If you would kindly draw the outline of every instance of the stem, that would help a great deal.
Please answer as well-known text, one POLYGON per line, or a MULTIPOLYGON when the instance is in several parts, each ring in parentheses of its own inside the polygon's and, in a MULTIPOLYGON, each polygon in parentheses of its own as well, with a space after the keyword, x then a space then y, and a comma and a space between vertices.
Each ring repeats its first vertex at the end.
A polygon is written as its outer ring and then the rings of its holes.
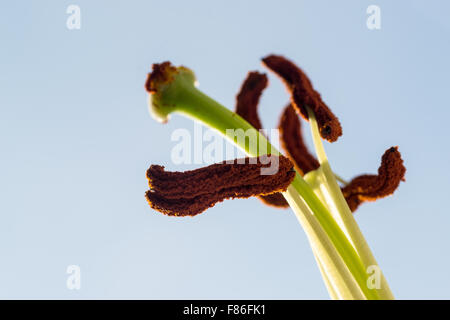
POLYGON ((306 181, 301 178, 299 179, 294 179, 292 184, 302 196, 309 208, 313 211, 319 222, 329 237, 349 269, 352 273, 365 295, 369 299, 379 299, 378 293, 374 290, 370 290, 367 286, 367 269, 362 262, 358 254, 353 246, 349 241, 346 235, 330 213, 328 209, 319 199, 311 188, 304 188, 303 184, 308 185, 306 181))
MULTIPOLYGON (((377 263, 347 203, 336 180, 336 176, 333 172, 329 164, 319 133, 317 122, 314 114, 308 107, 308 114, 310 121, 313 140, 319 162, 321 166, 317 172, 318 177, 322 183, 320 183, 320 192, 325 200, 333 216, 347 236, 353 245, 356 251, 360 257, 363 264, 366 269, 370 266, 376 266, 379 268, 377 263)), ((380 289, 371 289, 377 291, 381 299, 395 299, 382 272, 380 270, 381 282, 380 289)))
POLYGON ((320 269, 326 276, 324 280, 329 290, 330 297, 337 296, 342 299, 362 300, 366 298, 355 279, 325 232, 315 217, 309 213, 311 211, 295 189, 291 186, 283 194, 291 207, 304 230, 307 236, 320 269))

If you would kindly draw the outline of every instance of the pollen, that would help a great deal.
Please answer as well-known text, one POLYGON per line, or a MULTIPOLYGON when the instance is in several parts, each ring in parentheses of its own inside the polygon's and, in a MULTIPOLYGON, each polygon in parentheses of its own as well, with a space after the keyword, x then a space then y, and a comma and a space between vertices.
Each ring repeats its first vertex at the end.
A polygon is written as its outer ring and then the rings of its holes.
POLYGON ((247 158, 230 163, 224 162, 193 170, 182 172, 173 172, 165 171, 163 166, 153 165, 147 170, 147 177, 149 181, 150 190, 146 192, 146 198, 152 208, 164 214, 172 216, 194 216, 201 213, 207 209, 226 199, 241 198, 248 198, 254 196, 268 195, 278 192, 285 191, 295 176, 292 162, 284 156, 264 156, 256 158, 247 158), (278 169, 275 174, 267 175, 261 174, 261 169, 266 167, 273 161, 278 161, 278 169))
POLYGON ((296 112, 303 116, 304 119, 308 120, 307 107, 311 108, 315 115, 319 126, 319 131, 322 138, 331 142, 335 142, 342 134, 342 128, 338 119, 323 101, 320 94, 314 89, 312 83, 305 73, 297 66, 292 62, 281 56, 271 55, 262 59, 264 65, 279 76, 282 79, 291 95, 291 102, 296 112))

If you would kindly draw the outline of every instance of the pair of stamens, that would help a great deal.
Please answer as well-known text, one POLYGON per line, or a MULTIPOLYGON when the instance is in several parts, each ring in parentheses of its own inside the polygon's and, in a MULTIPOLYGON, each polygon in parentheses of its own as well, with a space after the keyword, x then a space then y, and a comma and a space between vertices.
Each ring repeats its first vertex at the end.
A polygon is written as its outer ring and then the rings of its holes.
MULTIPOLYGON (((296 113, 301 114, 307 121, 308 117, 306 107, 310 107, 315 114, 321 136, 331 142, 336 141, 342 133, 342 128, 338 119, 325 104, 318 93, 314 89, 311 82, 303 71, 290 61, 280 56, 271 55, 263 59, 263 64, 273 71, 283 80, 291 96, 291 102, 283 111, 278 127, 280 131, 281 144, 286 154, 293 162, 297 171, 302 175, 319 168, 320 164, 307 148, 302 135, 300 119, 296 113)), ((355 211, 362 202, 375 200, 392 194, 398 186, 401 180, 404 180, 405 168, 397 147, 392 147, 386 151, 382 158, 381 164, 377 175, 361 175, 354 178, 346 186, 342 188, 343 194, 351 210, 355 211)), ((245 119, 257 129, 262 129, 262 125, 257 112, 258 102, 263 91, 267 86, 267 75, 256 72, 250 72, 245 80, 237 97, 236 113, 245 119)), ((287 207, 288 205, 281 194, 274 194, 269 197, 261 196, 261 200, 267 204, 279 207, 287 207)))
MULTIPOLYGON (((297 171, 302 175, 310 171, 318 168, 319 164, 315 158, 311 155, 304 144, 301 132, 301 125, 299 119, 292 106, 288 105, 285 109, 282 116, 278 127, 280 131, 282 146, 286 152, 287 156, 293 161, 297 171)), ((258 72, 249 72, 241 87, 240 91, 237 96, 236 107, 236 113, 242 117, 254 127, 259 130, 263 128, 257 110, 260 97, 263 91, 267 87, 268 81, 266 75, 258 72)), ((289 207, 288 203, 280 193, 277 193, 266 196, 258 197, 265 203, 277 207, 289 207)))
MULTIPOLYGON (((223 162, 195 170, 183 172, 164 172, 164 167, 152 165, 147 172, 150 189, 145 195, 151 207, 165 214, 179 216, 192 216, 202 212, 216 203, 228 198, 247 198, 256 195, 266 204, 278 207, 287 207, 288 204, 280 192, 285 191, 294 177, 293 167, 302 175, 319 168, 320 164, 308 150, 303 140, 300 121, 298 114, 308 121, 308 108, 314 112, 321 137, 333 143, 342 135, 342 128, 338 119, 322 100, 320 94, 315 90, 306 74, 292 62, 280 56, 271 55, 263 59, 264 65, 281 77, 290 93, 291 101, 284 109, 279 124, 281 143, 288 158, 280 155, 278 160, 280 164, 278 172, 272 175, 261 175, 260 170, 263 165, 258 157, 255 164, 248 160, 247 164, 231 164, 223 162)), ((392 147, 385 152, 377 175, 362 175, 355 178, 342 188, 343 194, 351 210, 354 211, 363 201, 372 201, 392 194, 404 178, 405 168, 397 147, 392 147)), ((257 111, 260 96, 268 83, 266 75, 256 72, 250 72, 245 80, 237 97, 236 112, 256 129, 263 129, 257 111)), ((152 78, 159 75, 160 65, 153 65, 153 73, 149 75, 146 88, 152 94, 150 83, 152 78)))

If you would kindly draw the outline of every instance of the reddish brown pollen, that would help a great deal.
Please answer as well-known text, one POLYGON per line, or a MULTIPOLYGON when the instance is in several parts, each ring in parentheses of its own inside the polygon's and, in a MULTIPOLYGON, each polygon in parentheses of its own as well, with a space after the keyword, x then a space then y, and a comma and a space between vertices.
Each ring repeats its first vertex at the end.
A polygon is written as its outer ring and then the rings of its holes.
MULTIPOLYGON (((261 95, 263 91, 268 85, 268 80, 266 75, 255 71, 249 72, 241 87, 241 88, 236 98, 236 113, 239 115, 252 125, 255 129, 259 130, 263 128, 258 113, 258 106, 261 95)), ((288 204, 281 193, 276 193, 269 195, 265 195, 257 197, 264 203, 268 205, 281 208, 286 208, 290 206, 288 204)))
POLYGON ((262 59, 264 65, 274 72, 282 79, 291 95, 291 102, 297 113, 301 114, 304 119, 309 120, 307 107, 311 108, 315 115, 319 128, 320 135, 330 142, 335 142, 342 133, 342 128, 338 119, 323 101, 319 93, 314 89, 310 80, 302 70, 292 62, 281 56, 271 55, 262 59))
POLYGON ((349 184, 342 188, 343 194, 347 201, 351 210, 355 211, 362 202, 369 201, 373 201, 391 195, 398 187, 401 181, 404 181, 404 176, 406 171, 398 147, 392 147, 386 151, 382 157, 380 166, 378 170, 378 175, 360 175, 351 180, 349 184))
POLYGON ((162 166, 152 165, 147 172, 150 188, 145 195, 152 208, 165 214, 173 216, 194 216, 213 206, 217 203, 229 198, 247 198, 253 196, 268 195, 277 192, 285 191, 295 176, 292 162, 284 156, 271 156, 273 161, 278 161, 278 171, 271 175, 261 175, 261 169, 270 166, 267 162, 261 161, 262 157, 256 158, 246 158, 246 164, 236 163, 231 164, 224 162, 185 172, 166 172, 162 166), (256 163, 252 163, 251 159, 256 160, 256 163))
POLYGON ((145 88, 147 92, 151 94, 157 92, 157 88, 155 84, 159 83, 159 84, 170 81, 169 75, 176 71, 176 68, 168 61, 157 64, 152 64, 152 72, 147 74, 147 78, 145 84, 145 88))
POLYGON ((280 134, 282 146, 286 153, 293 162, 298 172, 303 175, 313 170, 317 169, 320 165, 314 156, 308 150, 303 140, 300 121, 293 107, 289 104, 284 110, 279 124, 280 134))

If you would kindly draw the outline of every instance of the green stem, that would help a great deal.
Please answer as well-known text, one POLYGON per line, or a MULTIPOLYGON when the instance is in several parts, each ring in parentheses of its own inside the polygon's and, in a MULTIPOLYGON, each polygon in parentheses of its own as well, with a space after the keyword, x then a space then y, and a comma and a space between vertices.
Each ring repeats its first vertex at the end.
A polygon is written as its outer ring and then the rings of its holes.
POLYGON ((325 274, 324 281, 332 298, 336 296, 342 299, 362 300, 367 299, 350 271, 328 236, 320 224, 304 201, 295 189, 291 186, 283 194, 296 215, 306 234, 321 272, 325 274))
MULTIPOLYGON (((346 201, 336 180, 336 176, 332 170, 325 152, 322 141, 319 135, 318 125, 313 112, 308 107, 308 115, 310 120, 314 146, 321 166, 317 172, 318 177, 321 183, 315 185, 320 187, 320 192, 325 200, 333 216, 347 236, 353 245, 361 260, 366 270, 370 266, 376 266, 379 268, 377 263, 346 201)), ((395 299, 382 272, 380 273, 381 284, 379 289, 372 289, 379 294, 380 299, 395 299)))

